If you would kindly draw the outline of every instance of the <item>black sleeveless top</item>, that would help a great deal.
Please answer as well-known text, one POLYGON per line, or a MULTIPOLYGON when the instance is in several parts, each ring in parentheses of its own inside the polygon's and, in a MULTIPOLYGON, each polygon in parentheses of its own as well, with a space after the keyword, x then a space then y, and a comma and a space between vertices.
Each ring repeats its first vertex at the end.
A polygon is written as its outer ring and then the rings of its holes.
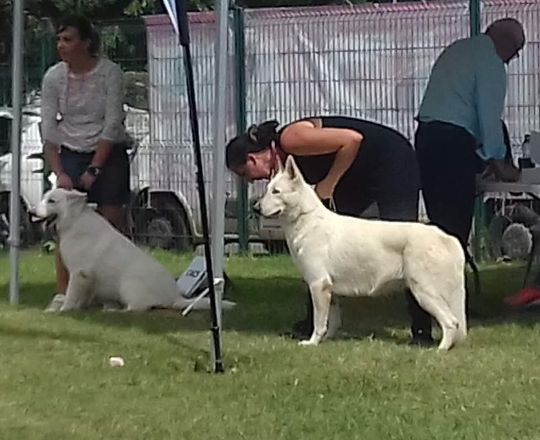
MULTIPOLYGON (((352 129, 363 135, 363 140, 356 158, 352 165, 339 182, 338 187, 358 187, 359 181, 369 181, 378 180, 380 176, 385 176, 389 173, 397 173, 402 175, 407 173, 406 167, 411 167, 411 173, 416 173, 417 167, 414 151, 409 141, 401 134, 395 130, 374 122, 348 117, 323 116, 319 117, 302 118, 301 120, 312 120, 317 119, 322 122, 322 127, 352 129)), ((295 160, 306 181, 311 184, 315 184, 324 178, 327 174, 334 161, 336 153, 331 153, 314 156, 308 156, 294 155, 295 160)), ((277 147, 282 151, 278 140, 288 124, 278 131, 277 147)))

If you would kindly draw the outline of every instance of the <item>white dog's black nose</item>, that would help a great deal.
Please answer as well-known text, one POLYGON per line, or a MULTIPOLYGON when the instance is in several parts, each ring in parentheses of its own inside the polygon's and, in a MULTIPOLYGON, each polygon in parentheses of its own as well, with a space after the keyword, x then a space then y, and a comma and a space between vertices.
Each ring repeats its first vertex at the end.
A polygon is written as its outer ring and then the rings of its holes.
POLYGON ((34 223, 40 223, 46 220, 45 219, 45 218, 40 217, 37 213, 35 209, 36 208, 30 208, 28 211, 28 215, 31 222, 34 223))

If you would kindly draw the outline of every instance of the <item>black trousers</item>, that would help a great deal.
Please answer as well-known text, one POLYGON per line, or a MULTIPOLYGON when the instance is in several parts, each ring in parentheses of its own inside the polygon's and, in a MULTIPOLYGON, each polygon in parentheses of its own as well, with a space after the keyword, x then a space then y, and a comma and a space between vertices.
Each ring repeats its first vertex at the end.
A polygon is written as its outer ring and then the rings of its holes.
POLYGON ((474 137, 464 129, 455 125, 439 122, 421 122, 418 127, 415 138, 415 146, 421 177, 423 195, 428 216, 431 222, 450 234, 458 238, 466 251, 473 220, 476 185, 475 176, 482 166, 482 162, 475 151, 477 143, 474 137))

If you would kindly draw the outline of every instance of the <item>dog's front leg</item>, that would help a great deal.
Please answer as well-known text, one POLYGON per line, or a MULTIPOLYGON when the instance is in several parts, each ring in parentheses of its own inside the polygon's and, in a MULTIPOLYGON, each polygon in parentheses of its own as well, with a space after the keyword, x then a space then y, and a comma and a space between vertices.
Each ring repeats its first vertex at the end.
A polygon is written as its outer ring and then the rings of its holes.
POLYGON ((328 322, 327 325, 328 327, 325 339, 331 339, 336 336, 337 332, 341 327, 342 322, 341 317, 341 309, 338 295, 332 295, 331 304, 329 310, 328 322))
POLYGON ((314 329, 311 338, 305 341, 300 341, 300 345, 318 345, 325 335, 328 327, 328 318, 332 295, 331 286, 330 282, 325 279, 313 283, 309 285, 311 295, 313 300, 314 314, 314 329))
POLYGON ((82 270, 77 270, 70 273, 69 278, 65 301, 60 310, 62 312, 79 309, 87 302, 93 278, 91 274, 82 270))

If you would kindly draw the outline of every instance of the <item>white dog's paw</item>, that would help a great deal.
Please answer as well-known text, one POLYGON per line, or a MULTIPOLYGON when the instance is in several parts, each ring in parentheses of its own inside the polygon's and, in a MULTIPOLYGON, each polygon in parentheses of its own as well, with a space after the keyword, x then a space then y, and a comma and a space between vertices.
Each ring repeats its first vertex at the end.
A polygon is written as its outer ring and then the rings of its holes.
POLYGON ((121 311, 128 312, 144 312, 149 311, 152 307, 151 305, 147 304, 129 304, 121 311))
POLYGON ((66 297, 65 295, 61 294, 56 294, 51 301, 44 311, 48 313, 54 313, 59 312, 65 301, 66 297))
POLYGON ((122 307, 115 305, 104 305, 102 309, 103 312, 113 313, 116 312, 120 312, 124 310, 123 307, 122 307))
POLYGON ((81 310, 81 306, 82 305, 67 301, 60 307, 59 312, 62 312, 79 311, 81 310))
POLYGON ((319 341, 314 340, 310 339, 309 340, 305 340, 299 341, 299 343, 298 344, 302 346, 317 346, 319 343, 319 341))

